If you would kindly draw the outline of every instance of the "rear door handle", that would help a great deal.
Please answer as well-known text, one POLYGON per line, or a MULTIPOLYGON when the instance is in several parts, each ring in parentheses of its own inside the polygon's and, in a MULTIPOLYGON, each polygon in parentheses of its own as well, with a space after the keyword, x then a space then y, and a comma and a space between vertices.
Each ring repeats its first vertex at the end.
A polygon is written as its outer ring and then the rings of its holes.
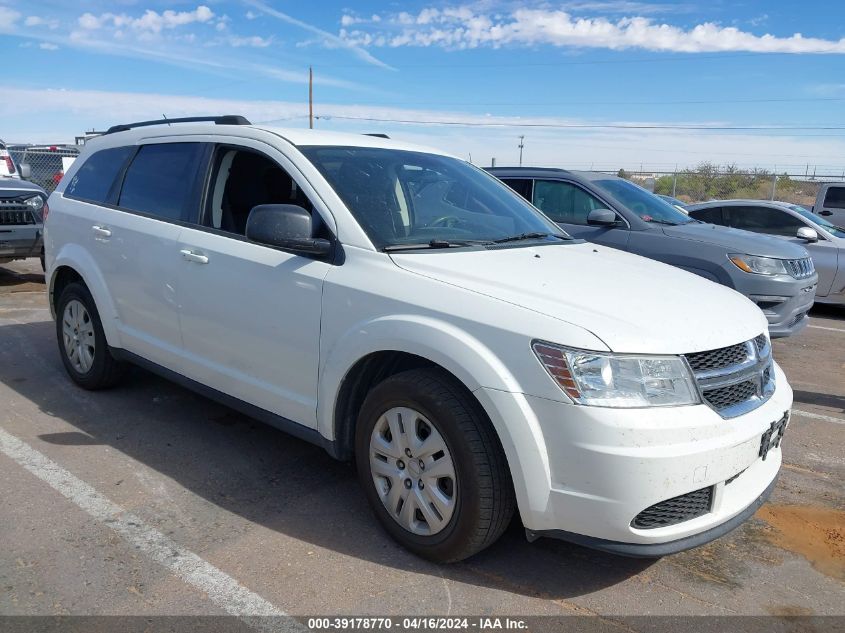
POLYGON ((830 216, 834 214, 831 211, 827 210, 822 210, 819 214, 823 216, 830 216))
POLYGON ((189 249, 181 249, 180 252, 185 260, 188 261, 200 264, 206 264, 209 262, 209 258, 202 254, 189 249))
POLYGON ((91 230, 94 235, 100 238, 109 238, 112 234, 110 230, 104 226, 94 225, 91 230))

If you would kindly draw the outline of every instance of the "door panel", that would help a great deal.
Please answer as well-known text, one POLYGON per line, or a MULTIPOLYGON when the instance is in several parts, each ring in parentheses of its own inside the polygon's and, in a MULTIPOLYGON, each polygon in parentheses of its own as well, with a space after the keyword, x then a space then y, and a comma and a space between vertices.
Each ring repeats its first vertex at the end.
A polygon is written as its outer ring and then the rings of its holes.
POLYGON ((271 412, 312 428, 316 426, 316 395, 319 348, 321 299, 323 281, 330 268, 329 264, 251 243, 235 237, 201 229, 185 228, 174 252, 180 259, 180 308, 185 352, 185 374, 194 380, 271 412), (184 257, 180 251, 189 251, 193 257, 184 257))

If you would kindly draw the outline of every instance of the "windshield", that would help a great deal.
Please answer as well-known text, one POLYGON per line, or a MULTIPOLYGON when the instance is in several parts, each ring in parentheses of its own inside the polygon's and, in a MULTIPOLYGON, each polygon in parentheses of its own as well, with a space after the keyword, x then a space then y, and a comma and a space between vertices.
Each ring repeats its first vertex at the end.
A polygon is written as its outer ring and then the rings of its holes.
POLYGON ((433 154, 378 148, 312 146, 299 148, 326 178, 378 249, 418 244, 424 247, 462 246, 502 241, 558 241, 567 235, 508 187, 485 172, 461 160, 433 154))
POLYGON ((814 214, 805 208, 799 205, 789 205, 791 209, 799 213, 804 217, 823 228, 836 237, 845 238, 845 228, 834 225, 820 216, 814 214))
POLYGON ((680 224, 686 224, 695 221, 679 210, 656 195, 629 181, 620 179, 593 180, 593 184, 611 195, 646 222, 675 225, 680 224))

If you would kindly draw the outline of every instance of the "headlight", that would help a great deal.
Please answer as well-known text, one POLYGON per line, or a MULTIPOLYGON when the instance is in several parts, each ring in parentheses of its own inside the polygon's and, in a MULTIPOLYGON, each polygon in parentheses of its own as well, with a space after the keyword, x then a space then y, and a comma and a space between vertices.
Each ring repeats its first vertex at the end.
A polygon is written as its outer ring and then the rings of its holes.
POLYGON ((748 255, 733 254, 728 257, 732 263, 745 272, 749 273, 767 275, 785 275, 789 274, 786 268, 784 260, 773 258, 748 255))
POLYGON ((43 208, 44 204, 44 199, 40 196, 37 195, 24 200, 25 204, 35 211, 39 211, 43 208))
POLYGON ((533 350, 540 362, 565 393, 578 404, 609 407, 626 408, 691 405, 700 402, 693 376, 683 359, 677 356, 643 356, 623 355, 574 349, 536 340, 532 345, 533 350))

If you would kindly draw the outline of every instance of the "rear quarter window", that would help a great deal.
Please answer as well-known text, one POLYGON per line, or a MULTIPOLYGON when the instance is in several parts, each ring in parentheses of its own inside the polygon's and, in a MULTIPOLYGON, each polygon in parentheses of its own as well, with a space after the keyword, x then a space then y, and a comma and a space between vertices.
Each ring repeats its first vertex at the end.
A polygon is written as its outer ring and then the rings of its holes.
POLYGON ((690 211, 689 210, 689 215, 695 219, 703 222, 722 225, 724 223, 722 211, 721 207, 709 207, 690 211))
POLYGON ((92 154, 79 169, 71 180, 66 189, 64 196, 97 203, 105 203, 116 177, 121 171, 126 161, 131 155, 135 148, 130 146, 101 150, 92 154))

